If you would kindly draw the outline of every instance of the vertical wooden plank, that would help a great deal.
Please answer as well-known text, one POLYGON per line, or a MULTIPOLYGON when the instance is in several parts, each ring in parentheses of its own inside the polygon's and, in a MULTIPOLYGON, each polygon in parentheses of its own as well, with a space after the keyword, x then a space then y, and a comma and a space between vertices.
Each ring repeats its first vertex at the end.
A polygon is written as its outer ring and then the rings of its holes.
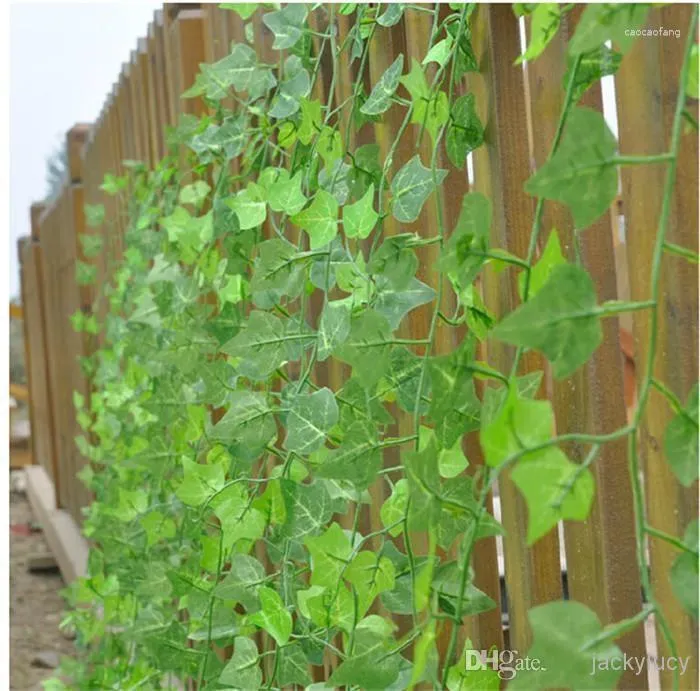
MULTIPOLYGON (((681 37, 647 37, 638 39, 623 61, 616 79, 620 145, 622 153, 640 155, 661 153, 668 150, 672 123, 678 92, 678 81, 692 5, 676 5, 650 11, 647 27, 654 28, 661 26, 681 30, 681 37)), ((685 402, 691 389, 698 379, 698 266, 681 258, 667 254, 663 257, 654 376, 685 402)), ((663 447, 664 432, 674 414, 662 396, 652 388, 639 433, 638 448, 645 477, 648 520, 653 527, 675 536, 683 536, 688 523, 698 515, 697 484, 687 489, 682 487, 670 469, 663 447)), ((651 264, 660 213, 665 173, 664 165, 625 166, 622 170, 622 180, 631 295, 634 300, 649 299, 651 292, 651 264)), ((651 578, 656 597, 666 617, 678 647, 678 655, 690 657, 689 669, 681 678, 681 689, 696 688, 698 633, 697 623, 684 611, 672 591, 668 573, 679 552, 663 541, 650 537, 651 578)), ((683 136, 667 237, 668 241, 698 252, 698 142, 695 132, 683 136)), ((651 325, 648 313, 636 312, 633 321, 634 344, 638 382, 645 378, 651 325)), ((664 670, 661 675, 662 688, 672 687, 672 673, 664 670)), ((672 655, 658 630, 659 655, 672 655)), ((698 101, 690 100, 685 105, 697 121, 698 101)))
MULTIPOLYGON (((626 440, 622 440, 604 445, 591 470, 595 479, 596 493, 589 517, 585 522, 567 522, 564 527, 568 589, 571 599, 584 603, 595 611, 605 625, 635 615, 641 607, 641 586, 638 572, 628 566, 635 562, 635 549, 633 503, 628 474, 626 440)), ((624 426, 626 422, 622 358, 618 319, 605 319, 603 323, 604 341, 587 364, 565 380, 551 382, 558 434, 570 432, 608 433, 624 426)), ((576 241, 580 244, 581 263, 594 280, 600 301, 618 299, 613 244, 612 210, 576 237, 570 213, 563 205, 545 203, 543 219, 542 241, 556 228, 561 240, 563 252, 569 262, 576 263, 576 241)), ((535 166, 542 166, 548 158, 563 104, 565 87, 562 83, 566 69, 566 51, 569 22, 565 22, 559 33, 541 56, 527 67, 531 98, 532 141, 535 166)), ((633 656, 645 656, 643 628, 619 640, 623 650, 633 656)), ((585 96, 582 104, 602 112, 602 93, 600 85, 594 85, 585 96)), ((573 461, 582 463, 588 452, 588 446, 581 444, 569 444, 564 449, 573 461)), ((646 681, 628 670, 620 688, 646 688, 646 681)))
MULTIPOLYGON (((518 23, 509 5, 479 5, 473 26, 473 43, 479 66, 479 74, 469 78, 481 119, 485 126, 485 145, 474 153, 475 188, 491 199, 494 213, 491 246, 504 248, 520 257, 526 257, 534 209, 533 201, 522 189, 530 171, 526 124, 527 113, 523 70, 512 65, 520 52, 518 23)), ((558 534, 554 530, 529 549, 526 544, 527 511, 525 504, 510 478, 502 476, 498 482, 505 531, 504 549, 509 618, 509 648, 527 651, 531 638, 526 611, 536 605, 561 598, 562 591, 558 534)), ((511 311, 517 302, 517 284, 512 270, 505 270, 498 276, 489 266, 484 273, 484 291, 487 308, 499 318, 511 311)), ((514 349, 490 341, 487 349, 490 363, 505 373, 510 371, 514 349)), ((528 352, 521 360, 519 374, 544 369, 544 361, 538 353, 528 352)))

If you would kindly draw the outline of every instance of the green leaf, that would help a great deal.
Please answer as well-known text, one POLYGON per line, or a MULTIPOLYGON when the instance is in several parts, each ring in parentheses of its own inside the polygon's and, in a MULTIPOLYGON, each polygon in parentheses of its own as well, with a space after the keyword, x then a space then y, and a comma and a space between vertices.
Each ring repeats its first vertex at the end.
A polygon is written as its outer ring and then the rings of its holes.
POLYGON ((279 665, 277 677, 277 682, 281 688, 290 688, 295 685, 306 686, 311 683, 312 680, 308 670, 308 663, 301 644, 297 645, 287 645, 279 650, 279 665))
POLYGON ((299 140, 306 145, 310 144, 313 138, 321 129, 323 120, 321 103, 318 99, 312 100, 305 98, 301 98, 300 102, 301 114, 301 121, 297 133, 299 140))
POLYGON ((375 226, 379 216, 373 207, 374 193, 374 182, 368 188, 362 198, 356 202, 343 208, 343 226, 346 237, 357 237, 361 239, 367 238, 375 226))
POLYGON ((299 171, 291 178, 287 175, 281 174, 271 186, 268 192, 268 203, 273 211, 285 213, 290 216, 293 216, 301 211, 306 204, 307 200, 302 191, 303 172, 299 171))
POLYGON ((336 351, 336 356, 342 361, 350 365, 353 369, 353 374, 364 387, 369 388, 375 385, 388 369, 390 360, 391 341, 393 337, 392 330, 386 317, 372 310, 366 310, 358 316, 352 319, 350 333, 346 341, 336 351))
POLYGON ((471 285, 481 270, 486 260, 485 254, 488 250, 492 213, 491 201, 485 196, 478 192, 467 193, 463 198, 462 205, 457 223, 444 246, 441 256, 439 266, 449 277, 458 290, 471 285))
POLYGON ((532 14, 532 19, 530 25, 530 41, 526 51, 523 55, 519 56, 515 63, 520 64, 524 61, 533 61, 542 54, 546 47, 555 35, 559 27, 561 16, 561 11, 558 4, 554 3, 539 3, 532 14))
POLYGON ((223 487, 225 480, 225 474, 223 468, 217 465, 212 466, 196 463, 185 458, 182 462, 185 475, 176 492, 176 496, 184 503, 190 506, 200 506, 211 496, 223 487))
POLYGON ((236 212, 241 230, 247 230, 261 225, 265 220, 267 215, 265 202, 262 196, 262 190, 255 183, 250 183, 246 189, 240 192, 232 199, 227 201, 228 206, 236 212))
POLYGON ((697 478, 699 473, 698 462, 699 445, 698 440, 698 384, 695 384, 688 397, 686 408, 679 413, 669 422, 664 435, 664 451, 668 462, 677 479, 686 487, 690 487, 697 478))
POLYGON ((317 338, 317 359, 324 362, 333 351, 345 342, 350 332, 351 316, 350 305, 344 300, 326 302, 319 323, 317 338))
POLYGON ((496 415, 481 426, 480 439, 486 463, 492 467, 497 467, 504 461, 522 449, 535 446, 550 439, 554 430, 554 417, 550 401, 535 401, 519 396, 514 385, 512 383, 507 396, 496 415))
POLYGON ((94 205, 86 204, 84 206, 84 211, 86 224, 90 227, 99 227, 104 222, 105 216, 105 209, 103 204, 94 205))
POLYGON ((453 43, 453 38, 449 35, 447 37, 441 40, 431 47, 421 64, 424 66, 433 61, 443 68, 451 54, 453 43))
POLYGON ((230 406, 222 419, 214 425, 209 435, 211 440, 235 444, 240 451, 247 451, 255 456, 275 437, 277 430, 272 413, 263 394, 245 390, 240 390, 231 395, 230 406))
POLYGON ((317 466, 316 473, 317 477, 349 481, 358 489, 365 489, 373 483, 381 467, 382 457, 376 441, 376 423, 365 420, 358 420, 350 424, 345 433, 342 444, 328 455, 321 465, 317 466))
POLYGON ((384 527, 395 526, 388 531, 392 537, 396 537, 402 533, 403 529, 403 524, 394 525, 403 519, 406 513, 408 507, 409 493, 409 487, 408 482, 404 477, 397 481, 392 490, 392 494, 384 502, 380 510, 380 518, 384 527))
POLYGON ((236 637, 234 643, 234 653, 223 670, 219 678, 219 683, 248 691, 254 691, 260 688, 263 680, 262 672, 258 663, 258 651, 256 643, 251 638, 236 637))
POLYGON ((300 110, 300 98, 307 96, 311 88, 310 74, 303 68, 301 60, 298 56, 293 55, 286 58, 284 72, 285 78, 281 83, 271 105, 268 115, 277 119, 288 118, 300 110))
POLYGON ((574 601, 556 601, 529 609, 528 616, 535 641, 528 652, 528 658, 540 660, 540 670, 520 670, 509 684, 509 688, 518 691, 530 691, 534 689, 555 688, 586 689, 599 691, 615 689, 623 671, 623 654, 616 645, 608 641, 588 646, 601 633, 602 627, 596 614, 584 605, 574 601))
POLYGON ((231 556, 229 570, 225 577, 214 588, 213 595, 219 599, 239 602, 249 611, 258 607, 258 592, 265 578, 265 571, 263 565, 256 559, 249 555, 234 552, 231 556))
POLYGON ((299 484, 287 479, 281 479, 280 484, 284 503, 286 510, 286 519, 282 533, 284 537, 297 540, 311 533, 318 533, 330 519, 332 515, 332 505, 330 496, 324 484, 318 481, 312 484, 299 484))
POLYGON ((310 582, 313 585, 326 587, 332 590, 336 587, 346 566, 352 551, 349 538, 340 526, 336 523, 332 523, 324 534, 314 537, 307 537, 304 542, 310 552, 312 563, 312 570, 310 582))
POLYGON ((403 15, 405 5, 401 3, 391 3, 386 5, 386 9, 382 15, 378 16, 376 21, 380 26, 389 27, 396 25, 401 19, 403 15))
POLYGON ((201 204, 205 200, 211 189, 210 185, 206 182, 202 180, 199 180, 187 185, 180 190, 179 201, 182 204, 191 204, 197 206, 201 204))
POLYGON ((330 389, 324 387, 309 395, 301 394, 295 397, 292 402, 287 419, 287 433, 285 445, 288 450, 293 451, 300 455, 308 455, 324 444, 328 431, 337 423, 339 413, 334 394, 330 389))
POLYGON ((686 85, 686 92, 689 97, 697 100, 699 97, 699 75, 700 53, 700 48, 696 42, 691 48, 691 52, 686 85))
POLYGON ((425 202, 436 186, 442 183, 447 174, 447 170, 437 169, 434 178, 431 170, 423 166, 419 156, 416 155, 398 171, 391 183, 392 199, 392 213, 398 222, 412 222, 417 219, 425 202))
MULTIPOLYGON (((622 55, 605 45, 602 45, 597 49, 582 55, 575 75, 571 102, 576 103, 590 87, 604 77, 616 74, 622 61, 622 55)), ((566 92, 571 76, 571 72, 578 57, 568 54, 567 59, 567 70, 562 80, 562 89, 566 92)))
POLYGON ((401 322, 408 313, 419 306, 434 301, 436 294, 433 289, 415 278, 412 278, 408 285, 401 289, 394 288, 385 277, 381 276, 377 280, 377 296, 374 306, 375 311, 385 317, 393 330, 398 329, 401 322))
POLYGON ((392 590, 394 586, 395 575, 394 566, 389 559, 369 551, 362 551, 354 558, 345 571, 345 579, 352 584, 358 599, 358 616, 363 617, 377 596, 382 592, 392 590))
POLYGON ((316 144, 316 149, 327 167, 332 166, 335 161, 342 158, 344 150, 343 146, 343 142, 340 134, 337 130, 327 126, 323 126, 320 132, 316 144))
POLYGON ((484 129, 476 111, 474 94, 470 93, 460 97, 453 103, 450 115, 450 122, 446 135, 446 151, 451 162, 456 168, 464 169, 467 155, 484 143, 484 129))
POLYGON ((258 244, 258 256, 256 260, 251 286, 254 302, 257 306, 271 308, 285 295, 292 297, 298 296, 303 287, 304 278, 303 265, 299 260, 298 251, 296 247, 283 238, 275 238, 258 244))
MULTIPOLYGON (((280 319, 269 313, 260 311, 252 311, 242 330, 236 336, 221 347, 222 352, 239 359, 237 369, 242 375, 255 380, 261 380, 265 379, 286 360, 285 342, 291 338, 284 334, 283 325, 280 319)), ((297 337, 292 337, 302 341, 306 336, 297 337)))
POLYGON ((243 277, 239 274, 226 276, 226 281, 218 292, 218 295, 223 304, 227 302, 235 304, 242 300, 244 295, 243 288, 243 277))
POLYGON ((698 541, 698 523, 697 519, 688 524, 683 541, 686 546, 695 553, 684 552, 676 558, 670 570, 669 577, 674 594, 686 610, 697 620, 699 615, 698 594, 699 590, 698 541))
MULTIPOLYGON (((558 235, 554 227, 550 233, 547 243, 538 262, 532 268, 530 272, 530 278, 528 292, 528 299, 534 297, 546 283, 554 268, 567 263, 561 251, 561 247, 558 235)), ((524 272, 518 275, 518 289, 521 300, 524 300, 524 293, 526 276, 524 272)))
POLYGON ((377 115, 383 113, 391 106, 392 98, 398 87, 400 78, 403 70, 404 60, 403 54, 399 54, 393 63, 386 69, 374 86, 369 96, 365 102, 360 108, 360 112, 367 115, 377 115))
POLYGON ((528 509, 528 518, 527 541, 531 545, 551 530, 561 520, 585 520, 589 514, 595 490, 593 477, 588 469, 581 470, 578 465, 569 461, 563 452, 556 448, 550 448, 536 454, 535 458, 521 460, 511 472, 512 479, 525 498, 528 509))
POLYGON ((250 18, 260 6, 260 3, 223 3, 219 5, 220 8, 235 11, 244 21, 250 18))
POLYGON ((571 210, 577 230, 584 229, 598 219, 610 206, 617 194, 618 174, 614 161, 617 149, 617 141, 609 129, 602 114, 587 108, 580 107, 572 110, 569 116, 564 137, 555 154, 529 178, 524 189, 531 195, 565 203, 571 210))
POLYGON ((636 29, 642 28, 645 24, 650 5, 646 4, 615 4, 606 3, 586 6, 577 25, 576 30, 568 45, 568 50, 571 55, 590 52, 597 49, 608 41, 612 41, 624 53, 629 49, 635 40, 634 33, 636 29))
POLYGON ((285 607, 278 593, 274 590, 268 587, 261 587, 258 593, 261 605, 261 610, 255 613, 250 617, 250 621, 256 624, 269 633, 280 646, 285 645, 289 640, 293 626, 292 617, 285 607))
POLYGON ((542 352, 552 364, 554 377, 562 379, 570 375, 587 361, 602 341, 602 331, 599 318, 594 285, 588 273, 580 267, 572 265, 561 265, 555 267, 544 285, 535 296, 505 317, 492 331, 493 338, 518 346, 536 349, 542 352))
POLYGON ((431 358, 428 364, 428 370, 433 394, 430 405, 429 418, 434 423, 436 436, 441 447, 445 449, 452 448, 463 434, 479 428, 481 406, 474 387, 473 375, 468 366, 468 358, 459 351, 451 355, 431 358))
POLYGON ((316 193, 310 206, 291 218, 292 222, 306 231, 309 236, 311 249, 317 249, 326 245, 336 237, 338 221, 338 203, 334 197, 326 191, 322 189, 316 193))
POLYGON ((263 22, 273 33, 275 37, 272 47, 277 50, 281 50, 293 47, 302 36, 307 13, 306 7, 302 4, 288 4, 278 11, 267 13, 263 15, 263 22))

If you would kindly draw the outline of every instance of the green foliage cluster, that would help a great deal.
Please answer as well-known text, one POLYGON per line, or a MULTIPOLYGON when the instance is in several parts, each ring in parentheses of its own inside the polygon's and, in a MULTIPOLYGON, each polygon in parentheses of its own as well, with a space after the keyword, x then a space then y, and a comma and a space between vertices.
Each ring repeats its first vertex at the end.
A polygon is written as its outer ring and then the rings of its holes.
MULTIPOLYGON (((447 175, 466 175, 466 157, 485 140, 474 97, 457 89, 464 75, 478 69, 471 43, 473 5, 289 5, 263 10, 280 62, 266 65, 250 39, 202 70, 185 97, 202 97, 210 110, 200 118, 185 118, 171 134, 172 153, 151 170, 132 162, 128 176, 105 178, 104 194, 128 196, 127 242, 101 298, 105 317, 75 315, 74 328, 100 334, 102 348, 82 363, 94 386, 89 401, 75 395, 78 420, 86 432, 75 441, 89 463, 80 475, 96 498, 86 512, 84 530, 92 543, 88 576, 72 587, 66 625, 76 628, 83 653, 61 669, 73 682, 50 681, 47 689, 171 689, 174 678, 212 689, 406 689, 418 686, 454 690, 498 688, 499 678, 492 669, 466 670, 456 642, 463 620, 497 606, 473 581, 471 557, 476 541, 504 532, 484 507, 497 478, 508 472, 528 506, 527 540, 533 544, 563 520, 584 520, 596 491, 590 467, 602 443, 633 434, 639 421, 611 435, 567 434, 591 446, 585 462, 575 463, 560 449, 551 402, 535 398, 543 372, 516 377, 518 360, 527 348, 542 352, 556 378, 568 377, 586 362, 602 341, 601 319, 628 309, 655 309, 656 294, 646 303, 598 303, 594 283, 583 267, 565 260, 554 228, 540 257, 517 257, 491 244, 491 200, 476 192, 465 195, 456 225, 447 229, 438 208, 447 175), (430 13, 434 21, 423 61, 399 56, 366 93, 369 44, 413 12, 430 13), (496 324, 475 283, 487 264, 518 275, 522 303, 496 324), (341 57, 357 69, 352 99, 327 104, 314 96, 322 59, 332 64, 331 92, 341 57), (390 108, 404 111, 404 122, 384 157, 376 144, 350 147, 351 132, 373 126, 390 108), (504 373, 475 358, 477 343, 488 338, 518 347, 513 371, 504 373), (417 154, 392 174, 392 157, 399 140, 415 143, 427 135, 434 153, 430 161, 417 154), (422 246, 439 248, 433 286, 416 277, 422 246), (418 307, 432 314, 425 338, 405 338, 407 317, 418 307), (486 464, 469 471, 462 444, 467 433, 478 433, 486 464), (438 322, 464 336, 450 354, 434 352, 438 322), (438 221, 433 236, 414 225, 426 203, 437 203, 438 221), (355 21, 341 42, 336 31, 338 14, 355 21), (383 232, 389 216, 406 229, 396 236, 383 232), (336 662, 326 679, 315 682, 332 656, 336 662), (445 633, 450 644, 440 656, 436 640, 445 633), (458 306, 453 318, 442 312, 449 301, 458 306), (348 372, 339 386, 329 372, 348 372), (380 486, 386 499, 379 505, 372 500, 380 486)), ((628 44, 623 29, 645 22, 646 7, 590 5, 572 40, 560 132, 549 159, 525 184, 539 202, 532 238, 536 247, 544 198, 567 204, 580 232, 606 211, 617 191, 617 166, 626 162, 601 115, 576 104, 588 86, 616 69, 628 44)), ((591 660, 622 656, 614 640, 632 625, 623 621, 603 630, 595 614, 578 602, 555 602, 530 612, 540 670, 524 672, 514 682, 519 688, 590 687, 591 660)), ((683 485, 697 479, 697 389, 684 406, 668 393, 677 413, 664 441, 667 459, 683 485)), ((697 528, 695 523, 681 541, 671 578, 680 600, 697 615, 697 528)), ((547 45, 567 7, 516 5, 516 13, 532 15, 532 39, 523 58, 533 61, 547 45)), ((671 194, 682 117, 675 118, 670 153, 631 162, 668 162, 671 194)), ((110 233, 103 207, 87 208, 88 223, 110 233)), ((638 626, 656 607, 648 577, 642 576, 648 607, 632 623, 638 626)), ((82 239, 88 259, 103 251, 97 232, 82 239)), ((599 688, 613 688, 621 673, 610 670, 596 679, 599 688)), ((247 23, 258 5, 226 4, 247 23)), ((642 507, 637 533, 641 561, 646 528, 642 507)), ((95 280, 89 261, 79 267, 80 282, 95 280)), ((679 114, 683 107, 689 56, 681 78, 679 114)), ((661 218, 658 243, 662 251, 667 218, 661 218)), ((639 476, 630 478, 639 500, 639 476)))

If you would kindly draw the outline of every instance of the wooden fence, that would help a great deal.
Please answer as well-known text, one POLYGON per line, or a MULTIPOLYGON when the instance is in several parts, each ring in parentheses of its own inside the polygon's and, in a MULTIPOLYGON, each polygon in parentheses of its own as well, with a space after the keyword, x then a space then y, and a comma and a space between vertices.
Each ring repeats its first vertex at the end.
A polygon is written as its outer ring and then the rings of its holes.
MULTIPOLYGON (((104 204, 113 229, 106 240, 121 252, 125 222, 123 203, 98 189, 106 173, 122 174, 127 158, 154 164, 164 154, 166 126, 175 124, 182 113, 201 114, 204 105, 197 100, 181 100, 179 94, 193 83, 199 64, 224 58, 232 41, 244 41, 243 25, 237 14, 208 4, 164 5, 124 67, 93 126, 78 125, 69 132, 70 176, 57 200, 31 207, 32 237, 20 244, 23 301, 27 325, 34 457, 54 483, 58 503, 78 522, 89 497, 74 475, 84 464, 72 440, 79 432, 72 406, 73 390, 89 395, 89 385, 76 359, 95 346, 85 336, 74 333, 68 318, 77 310, 89 312, 96 293, 75 283, 75 261, 92 261, 83 256, 78 238, 84 227, 83 204, 104 204)), ((477 649, 494 645, 526 651, 530 641, 526 612, 532 606, 563 596, 561 555, 565 555, 567 594, 593 608, 606 624, 635 614, 642 607, 636 561, 626 444, 606 445, 594 467, 597 494, 589 520, 552 532, 531 548, 525 546, 526 506, 510 480, 500 482, 501 518, 508 535, 503 540, 508 617, 505 642, 500 609, 471 618, 468 631, 477 649)), ((508 5, 479 5, 472 36, 480 70, 461 86, 475 94, 487 141, 473 156, 473 188, 489 195, 494 202, 493 244, 524 257, 534 214, 534 200, 523 191, 523 183, 546 158, 555 130, 563 96, 561 85, 566 65, 566 44, 582 8, 578 5, 540 59, 522 69, 513 66, 521 50, 519 22, 508 5)), ((600 300, 648 297, 651 259, 661 198, 663 166, 624 167, 619 204, 579 237, 582 262, 595 281, 600 300), (620 223, 624 223, 626 243, 620 243, 620 223)), ((617 319, 604 320, 605 341, 589 363, 564 384, 546 379, 560 429, 607 433, 625 424, 626 409, 634 404, 633 350, 637 362, 645 363, 649 324, 643 312, 636 312, 621 328, 617 319)), ((635 154, 666 151, 685 36, 680 40, 659 37, 638 39, 614 80, 622 151, 635 154)), ((697 267, 681 259, 667 258, 663 278, 657 375, 683 400, 698 377, 697 267)), ((661 441, 671 413, 665 400, 653 390, 640 437, 650 522, 657 528, 678 536, 697 513, 696 489, 684 490, 674 478, 663 455, 661 441)), ((682 149, 669 233, 670 241, 698 251, 698 145, 695 136, 686 136, 682 149)), ((669 544, 654 540, 650 546, 652 578, 683 656, 690 655, 696 668, 682 678, 693 687, 697 672, 697 628, 672 595, 667 575, 675 554, 669 544)), ((415 47, 426 45, 431 25, 427 14, 412 12, 373 43, 369 58, 373 84, 399 53, 420 59, 415 47)), ((441 197, 427 205, 415 227, 428 235, 440 203, 447 227, 452 227, 470 182, 453 171, 441 197)), ((474 558, 477 586, 501 604, 496 539, 478 541, 474 558)), ((498 316, 511 308, 518 294, 508 276, 487 271, 482 284, 486 303, 498 316)), ((376 141, 384 157, 400 124, 393 108, 376 124, 358 132, 354 145, 376 141)), ((545 204, 545 228, 557 227, 567 256, 574 258, 573 222, 564 206, 545 204)), ((687 29, 691 5, 675 5, 651 10, 648 25, 687 29)), ((317 81, 318 97, 342 100, 349 96, 355 67, 342 62, 335 94, 325 93, 332 84, 327 74, 317 81)), ((256 42, 267 62, 277 62, 259 10, 252 20, 256 42)), ((490 342, 482 356, 504 371, 508 370, 511 351, 490 342)), ((640 628, 620 642, 627 654, 645 654, 644 634, 640 628)), ((413 144, 403 139, 394 156, 394 172, 413 155, 413 144)), ((435 248, 424 248, 420 278, 430 284, 435 248)), ((407 332, 418 338, 424 334, 426 313, 416 309, 407 332)), ((477 438, 471 434, 465 447, 473 468, 482 461, 477 438)), ((602 111, 602 91, 597 84, 584 97, 585 105, 602 111)), ((531 352, 524 358, 522 372, 548 368, 540 356, 531 352)), ((438 335, 438 351, 446 352, 454 345, 447 331, 438 335)), ((381 496, 377 493, 368 523, 377 522, 381 496)), ((641 688, 642 678, 625 676, 624 688, 641 688)), ((342 370, 326 371, 329 384, 338 383, 342 370)), ((107 279, 106 265, 97 265, 98 286, 107 279)), ((339 16, 341 34, 349 29, 349 18, 339 16)), ((389 220, 389 232, 400 232, 395 221, 389 220)), ((580 450, 569 448, 572 458, 580 460, 580 450)))

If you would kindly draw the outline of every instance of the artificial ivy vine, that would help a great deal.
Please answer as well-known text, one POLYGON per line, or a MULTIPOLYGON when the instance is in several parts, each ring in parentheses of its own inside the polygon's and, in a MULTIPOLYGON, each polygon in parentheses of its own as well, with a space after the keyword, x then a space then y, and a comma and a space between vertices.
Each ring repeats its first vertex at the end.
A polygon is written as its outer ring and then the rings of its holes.
MULTIPOLYGON (((257 54, 249 20, 257 4, 230 4, 246 25, 247 42, 235 43, 224 60, 204 66, 186 97, 203 97, 209 113, 183 119, 170 135, 171 153, 152 170, 131 161, 126 177, 106 176, 103 191, 128 200, 126 250, 115 260, 94 316, 74 315, 75 329, 101 335, 102 347, 82 363, 93 385, 89 401, 74 397, 84 434, 75 441, 90 463, 80 474, 96 498, 87 510, 84 531, 92 543, 88 576, 72 586, 66 623, 77 630, 81 653, 60 670, 71 682, 48 681, 47 689, 173 689, 176 680, 214 689, 496 689, 501 681, 491 668, 466 671, 458 637, 463 620, 497 606, 474 585, 471 558, 476 540, 503 533, 484 505, 495 482, 508 472, 528 506, 527 538, 531 545, 563 520, 585 520, 595 492, 591 466, 602 443, 629 437, 640 565, 647 606, 636 618, 603 629, 593 612, 577 602, 554 602, 531 610, 534 649, 544 669, 519 673, 511 688, 589 687, 591 659, 621 656, 613 640, 653 612, 674 646, 649 582, 642 548, 647 531, 634 438, 652 385, 653 345, 633 422, 614 433, 556 435, 551 402, 534 398, 543 372, 517 376, 519 359, 528 348, 545 354, 555 378, 568 377, 588 360, 602 340, 601 319, 628 309, 649 309, 655 322, 661 264, 688 87, 697 95, 696 8, 690 25, 669 152, 647 157, 622 156, 601 114, 576 104, 599 77, 614 73, 630 43, 623 29, 644 24, 648 7, 589 5, 570 43, 564 106, 550 157, 525 184, 537 201, 529 255, 520 258, 490 244, 491 201, 479 192, 465 194, 456 226, 447 229, 438 201, 436 229, 412 227, 428 199, 439 199, 448 173, 466 175, 467 155, 485 142, 473 94, 457 89, 465 75, 478 69, 471 42, 474 5, 288 5, 266 10, 261 19, 273 35, 279 64, 265 64, 257 54), (598 304, 594 283, 581 265, 566 263, 553 228, 536 262, 544 199, 567 204, 580 232, 606 211, 617 193, 617 166, 663 161, 669 166, 648 302, 598 304), (367 92, 364 88, 370 45, 407 15, 429 12, 433 24, 422 62, 399 55, 367 92), (480 296, 477 280, 487 263, 518 274, 521 304, 497 322, 480 296), (376 144, 350 147, 351 134, 380 121, 391 108, 405 115, 384 158, 376 144), (341 102, 316 98, 322 58, 333 66, 329 92, 334 93, 341 57, 357 68, 351 97, 341 102), (501 372, 475 357, 477 343, 488 338, 517 346, 512 372, 501 372), (418 153, 391 174, 397 144, 428 138, 433 154, 428 161, 418 153), (478 433, 486 464, 470 475, 462 441, 468 432, 478 433), (417 278, 419 247, 439 247, 431 286, 417 278), (407 316, 419 306, 430 313, 425 338, 404 337, 407 316), (452 353, 437 354, 434 339, 439 321, 461 335, 452 353), (591 447, 582 464, 569 460, 558 444, 574 439, 591 447), (337 15, 355 19, 349 32, 339 41, 337 15), (390 216, 406 230, 397 236, 382 232, 390 216), (436 640, 444 635, 448 648, 439 655, 436 640)), ((685 406, 658 381, 677 412, 664 441, 668 463, 685 486, 697 479, 697 389, 685 406)), ((680 549, 671 577, 682 602, 698 615, 691 588, 697 577, 697 526, 695 522, 683 539, 663 535, 680 549)), ((531 41, 522 59, 535 60, 552 38, 569 6, 515 5, 516 14, 532 14, 531 41)), ((113 221, 97 206, 86 208, 89 225, 105 228, 82 238, 85 256, 99 256, 113 221)), ((610 669, 596 677, 597 688, 614 688, 621 673, 610 669)), ((84 283, 94 278, 88 265, 80 265, 84 283)))

